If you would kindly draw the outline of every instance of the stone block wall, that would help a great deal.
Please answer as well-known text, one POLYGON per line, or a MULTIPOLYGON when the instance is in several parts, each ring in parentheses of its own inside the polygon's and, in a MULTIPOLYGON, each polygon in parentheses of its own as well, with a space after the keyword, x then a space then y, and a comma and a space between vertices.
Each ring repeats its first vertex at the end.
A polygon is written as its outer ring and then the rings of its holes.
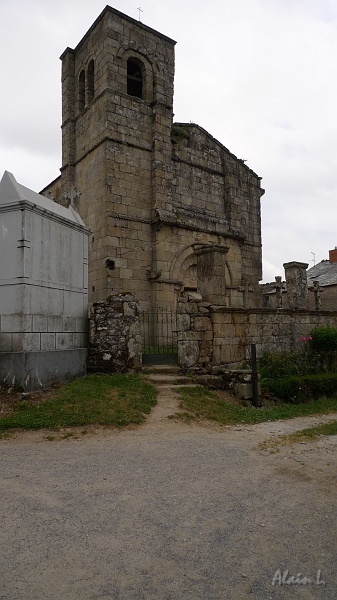
POLYGON ((211 371, 218 366, 225 366, 229 368, 236 368, 250 358, 251 344, 256 344, 258 357, 265 351, 287 351, 301 344, 301 337, 307 337, 316 326, 329 325, 337 327, 337 311, 318 311, 281 309, 244 309, 223 307, 206 304, 199 301, 189 302, 186 297, 182 296, 178 305, 178 360, 181 368, 211 371))
POLYGON ((215 254, 213 262, 218 272, 217 301, 230 306, 255 305, 259 280, 262 276, 260 198, 263 192, 260 179, 252 170, 200 126, 193 124, 173 124, 174 58, 175 41, 110 7, 106 7, 74 49, 67 48, 62 56, 62 144, 63 152, 61 176, 44 189, 45 194, 51 194, 57 202, 66 205, 75 196, 78 210, 86 224, 93 232, 89 247, 89 301, 102 301, 110 294, 125 291, 136 293, 143 309, 162 307, 176 308, 176 296, 182 287, 200 289, 201 283, 196 276, 197 257, 195 251, 198 243, 218 245, 228 249, 227 259, 218 264, 215 254), (142 93, 134 96, 129 89, 128 64, 130 60, 139 65, 141 71, 142 93))
POLYGON ((142 365, 142 343, 139 302, 132 293, 110 295, 105 302, 94 302, 91 307, 90 316, 89 343, 87 366, 89 372, 123 372, 131 370, 140 370, 142 365))
POLYGON ((180 300, 177 309, 177 329, 178 351, 178 364, 183 368, 187 369, 192 368, 207 369, 212 365, 213 351, 213 330, 210 311, 210 305, 196 300, 189 301, 186 294, 180 296, 180 300))
POLYGON ((228 279, 233 279, 232 285, 241 286, 246 282, 252 304, 256 304, 258 296, 258 283, 262 276, 261 235, 261 225, 260 202, 264 191, 261 187, 261 180, 254 172, 202 128, 194 124, 174 124, 174 128, 179 128, 185 133, 173 146, 173 210, 178 215, 181 222, 189 220, 194 224, 194 228, 218 234, 217 243, 228 247, 227 261, 230 268, 230 278, 226 277, 228 286, 228 279), (239 239, 241 248, 236 245, 239 239))
POLYGON ((43 190, 55 195, 57 202, 66 203, 69 192, 74 188, 80 193, 77 199, 78 209, 84 221, 94 232, 89 249, 89 301, 102 301, 110 294, 125 291, 134 292, 147 309, 152 290, 147 271, 156 271, 155 253, 151 251, 155 226, 152 222, 156 205, 164 207, 170 195, 171 139, 174 66, 174 41, 131 18, 107 6, 75 49, 67 48, 62 56, 62 130, 63 152, 61 178, 43 190), (127 64, 129 58, 138 62, 142 71, 143 97, 129 95, 127 85, 127 64), (84 103, 79 103, 81 72, 87 79, 89 63, 94 63, 94 80, 93 93, 90 97, 86 93, 84 103))

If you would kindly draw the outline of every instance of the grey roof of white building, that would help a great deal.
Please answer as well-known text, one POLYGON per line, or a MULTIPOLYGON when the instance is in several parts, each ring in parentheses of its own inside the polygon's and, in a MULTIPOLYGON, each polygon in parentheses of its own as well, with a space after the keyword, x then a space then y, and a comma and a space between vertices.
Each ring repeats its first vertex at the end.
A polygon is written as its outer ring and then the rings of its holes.
POLYGON ((337 285, 337 262, 331 262, 328 260, 324 260, 312 267, 307 270, 308 287, 313 287, 313 282, 318 281, 321 287, 333 285, 337 285))
POLYGON ((85 226, 79 214, 74 209, 72 206, 67 208, 33 191, 18 183, 12 173, 5 171, 0 183, 0 207, 21 202, 26 202, 43 210, 58 216, 59 217, 65 219, 83 227, 85 226))

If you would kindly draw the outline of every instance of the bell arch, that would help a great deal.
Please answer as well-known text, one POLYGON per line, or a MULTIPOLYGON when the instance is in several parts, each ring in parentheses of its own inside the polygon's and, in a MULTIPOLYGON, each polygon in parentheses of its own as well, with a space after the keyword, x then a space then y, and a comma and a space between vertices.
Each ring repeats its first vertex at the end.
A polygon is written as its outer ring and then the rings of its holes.
POLYGON ((118 51, 117 56, 121 60, 121 65, 124 71, 124 81, 121 88, 121 91, 133 97, 141 99, 147 102, 152 102, 154 94, 154 69, 152 63, 146 55, 136 49, 132 48, 127 49, 123 47, 118 51))

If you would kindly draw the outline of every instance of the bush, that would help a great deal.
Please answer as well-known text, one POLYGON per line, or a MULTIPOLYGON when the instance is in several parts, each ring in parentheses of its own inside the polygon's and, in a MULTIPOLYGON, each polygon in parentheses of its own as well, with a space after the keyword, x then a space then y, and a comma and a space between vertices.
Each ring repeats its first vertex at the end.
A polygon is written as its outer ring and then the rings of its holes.
POLYGON ((268 379, 261 382, 262 388, 281 400, 287 403, 299 403, 309 401, 313 399, 317 399, 323 396, 330 397, 337 395, 337 373, 326 373, 324 374, 314 374, 302 376, 288 376, 276 379, 268 379))
POLYGON ((311 342, 312 348, 315 353, 328 352, 337 352, 337 328, 330 326, 317 326, 311 333, 311 342))
POLYGON ((258 367, 261 379, 274 379, 286 376, 299 374, 297 355, 295 352, 284 353, 276 352, 266 352, 259 360, 259 365, 258 367))
POLYGON ((311 332, 310 343, 312 362, 316 364, 316 372, 337 372, 337 328, 330 326, 318 326, 311 332))

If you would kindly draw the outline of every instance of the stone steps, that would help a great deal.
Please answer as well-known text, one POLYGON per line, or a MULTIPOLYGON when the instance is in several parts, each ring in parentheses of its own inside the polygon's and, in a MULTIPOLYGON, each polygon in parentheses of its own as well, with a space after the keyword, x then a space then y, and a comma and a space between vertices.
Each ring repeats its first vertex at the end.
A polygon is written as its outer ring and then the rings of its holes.
POLYGON ((143 373, 147 381, 148 381, 158 389, 157 404, 146 421, 149 426, 154 423, 161 423, 164 428, 171 422, 167 420, 181 411, 179 404, 179 396, 178 391, 180 387, 194 387, 198 385, 192 378, 182 374, 180 368, 175 365, 158 365, 147 369, 143 369, 143 373))
POLYGON ((194 381, 189 377, 181 375, 174 373, 150 373, 146 375, 146 376, 149 381, 156 385, 164 386, 169 387, 178 387, 182 385, 193 385, 194 381))
POLYGON ((168 364, 166 365, 152 365, 146 366, 142 368, 142 373, 147 374, 180 374, 181 370, 179 366, 177 365, 168 364))

